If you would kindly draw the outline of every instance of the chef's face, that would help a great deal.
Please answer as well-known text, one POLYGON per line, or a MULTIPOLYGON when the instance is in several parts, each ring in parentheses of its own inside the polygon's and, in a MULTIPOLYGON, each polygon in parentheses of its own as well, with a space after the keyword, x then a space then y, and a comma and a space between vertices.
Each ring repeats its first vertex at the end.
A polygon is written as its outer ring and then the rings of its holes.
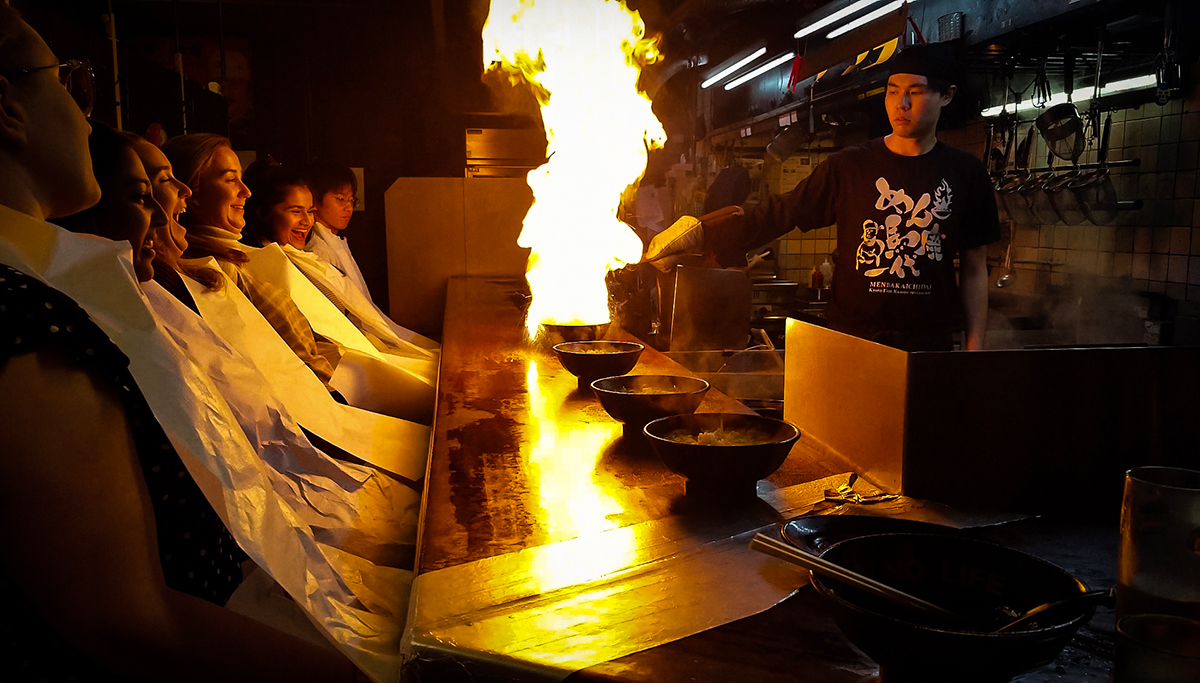
POLYGON ((885 106, 894 135, 903 138, 922 139, 934 134, 942 107, 947 105, 953 97, 956 87, 951 85, 944 94, 931 87, 926 76, 900 73, 891 75, 888 80, 885 101, 885 106))
POLYGON ((245 224, 245 200, 252 194, 242 180, 242 168, 237 156, 230 148, 222 146, 217 148, 209 164, 200 174, 192 193, 189 209, 196 222, 220 228, 240 236, 245 224))
POLYGON ((131 244, 134 267, 138 280, 142 282, 150 280, 153 276, 152 262, 155 257, 155 235, 167 225, 167 216, 153 196, 151 184, 140 159, 132 149, 124 149, 121 154, 116 172, 103 183, 101 200, 97 207, 95 222, 95 233, 113 240, 126 240, 131 244))
POLYGON ((349 183, 341 187, 327 192, 316 206, 316 217, 335 234, 339 233, 346 228, 353 214, 353 208, 355 200, 354 193, 349 183))
POLYGON ((186 209, 186 199, 192 195, 191 190, 174 176, 171 164, 158 147, 145 140, 140 140, 134 143, 134 147, 142 162, 151 184, 154 197, 167 215, 167 224, 160 229, 156 239, 156 248, 160 255, 166 257, 169 263, 174 263, 187 250, 186 230, 179 222, 179 217, 186 209))
POLYGON ((303 249, 313 225, 313 202, 311 193, 306 186, 292 186, 283 200, 270 208, 269 222, 273 241, 290 245, 297 249, 303 249))

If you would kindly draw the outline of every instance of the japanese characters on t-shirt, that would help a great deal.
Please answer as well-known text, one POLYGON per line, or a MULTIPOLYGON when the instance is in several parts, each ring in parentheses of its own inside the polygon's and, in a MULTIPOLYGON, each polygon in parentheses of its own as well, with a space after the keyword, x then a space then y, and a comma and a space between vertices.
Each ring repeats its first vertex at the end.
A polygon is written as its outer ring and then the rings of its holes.
POLYGON ((906 157, 890 151, 881 137, 862 145, 838 151, 786 195, 772 197, 758 207, 747 207, 741 238, 748 248, 764 243, 796 228, 806 231, 837 223, 837 245, 832 298, 825 315, 833 328, 869 338, 880 332, 948 333, 961 327, 961 306, 954 262, 960 251, 994 242, 1001 237, 993 190, 982 163, 972 155, 940 142, 927 154, 906 157))

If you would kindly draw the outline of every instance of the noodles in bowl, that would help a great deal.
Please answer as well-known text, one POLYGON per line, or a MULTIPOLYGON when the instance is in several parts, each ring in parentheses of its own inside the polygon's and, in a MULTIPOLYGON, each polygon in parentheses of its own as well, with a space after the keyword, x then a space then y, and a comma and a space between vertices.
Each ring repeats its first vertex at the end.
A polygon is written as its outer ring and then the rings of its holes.
POLYGON ((708 494, 741 496, 754 494, 757 481, 770 475, 782 465, 800 434, 796 427, 784 421, 755 415, 720 413, 699 413, 661 418, 646 425, 644 431, 656 453, 669 469, 687 478, 688 491, 708 494))

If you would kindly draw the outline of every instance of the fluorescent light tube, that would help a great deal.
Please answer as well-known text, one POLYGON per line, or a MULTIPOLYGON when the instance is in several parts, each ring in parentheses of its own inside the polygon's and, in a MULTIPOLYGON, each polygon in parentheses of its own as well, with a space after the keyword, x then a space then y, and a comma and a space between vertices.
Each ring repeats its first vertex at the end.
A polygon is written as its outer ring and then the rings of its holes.
POLYGON ((826 35, 826 39, 832 39, 870 22, 898 9, 905 3, 905 0, 897 0, 887 5, 857 19, 833 31, 826 35))
POLYGON ((853 3, 845 8, 811 24, 802 28, 794 34, 794 38, 800 38, 820 30, 821 29, 855 13, 865 8, 876 4, 883 0, 860 0, 857 2, 853 3))
POLYGON ((1154 74, 1144 76, 1127 79, 1110 83, 1101 88, 1102 94, 1107 94, 1148 87, 1157 86, 1157 79, 1154 74))
MULTIPOLYGON (((1148 75, 1112 82, 1101 88, 1101 94, 1105 95, 1137 89, 1155 86, 1157 82, 1155 75, 1148 75)), ((1066 102, 1067 98, 1063 92, 1052 96, 1045 106, 1047 107, 1066 102)), ((991 117, 999 115, 1002 109, 1000 105, 983 110, 980 114, 984 117, 991 117)), ((1025 101, 1013 110, 1017 112, 1031 110, 1036 108, 1031 101, 1025 101)), ((1085 98, 1073 100, 1076 105, 1090 100, 1085 98)))
POLYGON ((795 54, 790 52, 766 63, 743 75, 732 81, 724 86, 724 90, 730 90, 794 58, 795 54))
POLYGON ((734 64, 702 82, 701 88, 706 89, 727 77, 762 56, 766 53, 766 48, 762 47, 750 55, 738 61, 734 64))

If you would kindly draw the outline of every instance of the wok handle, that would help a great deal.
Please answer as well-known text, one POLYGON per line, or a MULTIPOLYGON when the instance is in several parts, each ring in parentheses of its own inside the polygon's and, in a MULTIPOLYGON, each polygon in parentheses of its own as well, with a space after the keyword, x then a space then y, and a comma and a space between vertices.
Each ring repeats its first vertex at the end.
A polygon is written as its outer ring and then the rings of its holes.
POLYGON ((1111 127, 1111 112, 1106 117, 1104 125, 1100 148, 1098 154, 1098 160, 1101 165, 1105 164, 1107 158, 1109 138, 1111 127))
POLYGON ((1035 125, 1031 123, 1030 127, 1027 131, 1026 138, 1024 142, 1025 146, 1025 158, 1023 168, 1028 169, 1030 168, 1034 157, 1034 137, 1035 125))
POLYGON ((1071 103, 1074 89, 1074 70, 1075 58, 1074 53, 1068 50, 1064 56, 1063 65, 1063 89, 1069 103, 1071 103))

